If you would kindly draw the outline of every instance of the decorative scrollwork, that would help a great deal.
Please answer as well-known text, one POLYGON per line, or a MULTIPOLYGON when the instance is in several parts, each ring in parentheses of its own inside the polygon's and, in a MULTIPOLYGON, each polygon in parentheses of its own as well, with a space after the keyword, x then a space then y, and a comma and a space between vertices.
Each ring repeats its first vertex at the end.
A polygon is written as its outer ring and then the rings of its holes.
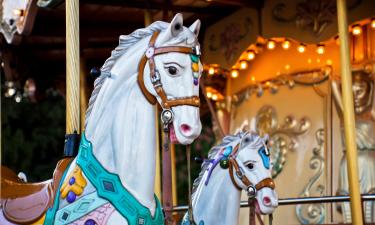
MULTIPOLYGON (((323 173, 324 167, 324 159, 323 155, 324 149, 324 129, 318 129, 316 132, 317 147, 313 148, 313 155, 310 161, 310 169, 314 170, 314 174, 309 180, 309 181, 299 196, 304 197, 309 197, 313 195, 312 190, 319 196, 323 195, 325 188, 323 185, 319 184, 316 185, 317 182, 323 173), (313 188, 314 185, 317 187, 313 188)), ((321 204, 310 204, 302 205, 300 204, 296 206, 296 214, 298 219, 301 224, 323 224, 325 217, 325 205, 321 204)))
MULTIPOLYGON (((301 2, 296 5, 295 13, 290 16, 290 10, 286 10, 287 6, 285 2, 280 2, 273 7, 272 14, 273 18, 277 21, 282 22, 295 22, 297 28, 303 29, 307 29, 311 30, 314 34, 318 36, 324 32, 325 28, 333 22, 336 17, 336 5, 334 0, 306 0, 303 2, 301 2)), ((354 1, 349 1, 349 9, 356 7, 362 0, 356 0, 354 1)))
POLYGON ((253 25, 252 21, 250 17, 245 17, 242 25, 240 25, 236 23, 232 23, 224 28, 224 29, 220 34, 220 40, 216 40, 218 39, 216 34, 212 34, 209 38, 210 39, 209 43, 209 47, 208 45, 210 51, 216 51, 220 50, 224 52, 225 58, 228 62, 233 59, 234 56, 236 51, 240 50, 238 47, 238 42, 246 37, 251 30, 253 26, 253 25))
POLYGON ((258 112, 256 118, 256 128, 257 132, 261 135, 267 134, 270 136, 271 158, 273 162, 272 176, 275 178, 278 174, 280 174, 286 161, 287 151, 294 151, 298 148, 298 144, 297 137, 303 134, 310 128, 311 124, 308 118, 303 118, 298 121, 294 117, 290 116, 285 117, 283 124, 279 124, 277 119, 276 110, 271 106, 266 105, 261 108, 258 112))

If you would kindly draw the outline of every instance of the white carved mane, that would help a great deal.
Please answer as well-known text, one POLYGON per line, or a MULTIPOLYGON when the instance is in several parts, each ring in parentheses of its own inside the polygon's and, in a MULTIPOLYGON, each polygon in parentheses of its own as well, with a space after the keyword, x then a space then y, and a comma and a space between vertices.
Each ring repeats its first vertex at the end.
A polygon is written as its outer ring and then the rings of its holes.
POLYGON ((109 75, 110 71, 118 58, 128 51, 128 49, 139 41, 148 36, 151 36, 155 31, 159 31, 164 30, 168 27, 169 23, 164 22, 160 21, 156 21, 147 27, 138 29, 128 35, 121 35, 119 38, 119 45, 111 52, 111 56, 107 59, 101 68, 101 75, 95 80, 94 85, 94 89, 89 100, 88 107, 85 118, 85 129, 86 127, 93 107, 96 99, 103 84, 106 79, 109 75))

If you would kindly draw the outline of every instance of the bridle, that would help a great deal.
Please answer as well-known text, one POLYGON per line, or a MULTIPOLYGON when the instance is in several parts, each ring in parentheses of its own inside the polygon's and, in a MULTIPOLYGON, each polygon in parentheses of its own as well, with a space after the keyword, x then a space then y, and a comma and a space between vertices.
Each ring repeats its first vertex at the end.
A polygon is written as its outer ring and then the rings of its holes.
POLYGON ((189 54, 192 62, 193 79, 194 85, 198 85, 199 77, 199 58, 201 54, 199 44, 192 48, 190 47, 173 46, 161 47, 155 47, 156 39, 161 32, 157 31, 152 34, 149 42, 148 47, 139 64, 137 81, 142 93, 150 104, 155 105, 157 101, 156 97, 151 94, 147 89, 144 82, 144 70, 147 62, 149 63, 150 75, 150 80, 157 95, 160 99, 159 103, 162 109, 161 118, 163 125, 163 130, 164 134, 163 141, 163 152, 162 150, 163 166, 162 170, 163 172, 163 208, 165 215, 165 223, 170 225, 172 205, 171 184, 172 184, 171 177, 171 155, 169 151, 169 126, 173 121, 174 115, 171 107, 186 105, 197 107, 201 106, 199 96, 195 96, 174 98, 168 98, 163 88, 163 86, 159 72, 156 67, 154 57, 158 55, 174 52, 189 54))
POLYGON ((235 157, 238 150, 240 146, 241 142, 235 146, 233 151, 228 158, 228 164, 230 177, 233 184, 240 192, 242 190, 241 186, 235 181, 234 174, 235 174, 237 178, 241 181, 246 188, 248 199, 248 203, 250 208, 249 213, 249 225, 256 225, 255 218, 255 214, 257 215, 258 220, 261 225, 263 225, 263 221, 260 217, 259 213, 255 213, 255 202, 256 193, 263 188, 267 187, 274 190, 275 184, 271 177, 266 178, 262 180, 256 184, 254 184, 248 179, 243 170, 239 165, 235 157))
POLYGON ((254 199, 256 195, 257 194, 255 193, 263 188, 267 187, 273 190, 275 188, 275 184, 272 178, 269 177, 262 180, 256 184, 254 184, 248 179, 243 170, 239 165, 237 161, 234 156, 235 156, 239 148, 240 144, 240 143, 235 146, 235 147, 232 153, 228 158, 229 162, 229 172, 231 180, 233 184, 237 189, 241 191, 242 190, 241 186, 237 183, 234 177, 234 173, 235 174, 237 178, 241 181, 246 188, 247 193, 248 197, 254 199))
POLYGON ((144 82, 144 69, 147 62, 149 62, 150 74, 150 79, 156 93, 159 97, 161 102, 159 103, 163 110, 161 114, 161 118, 164 126, 164 130, 168 130, 169 125, 173 120, 173 111, 170 109, 173 107, 183 105, 188 105, 196 107, 200 107, 200 101, 199 96, 195 96, 174 98, 168 98, 163 88, 161 81, 159 72, 156 67, 154 58, 155 56, 172 52, 184 53, 185 54, 190 54, 192 62, 193 75, 194 81, 194 85, 198 83, 199 70, 198 66, 199 62, 199 56, 201 55, 199 46, 197 44, 194 48, 189 47, 175 46, 155 47, 155 43, 160 32, 156 30, 153 34, 149 42, 148 47, 139 64, 137 81, 140 88, 143 94, 149 103, 153 105, 156 104, 157 100, 147 89, 144 82))

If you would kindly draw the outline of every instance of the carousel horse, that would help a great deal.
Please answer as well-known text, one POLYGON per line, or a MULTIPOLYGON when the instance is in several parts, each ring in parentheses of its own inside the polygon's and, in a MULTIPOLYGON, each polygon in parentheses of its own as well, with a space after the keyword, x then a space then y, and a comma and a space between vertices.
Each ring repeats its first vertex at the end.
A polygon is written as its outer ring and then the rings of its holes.
POLYGON ((85 129, 81 136, 81 140, 77 157, 71 160, 66 159, 59 162, 52 180, 35 184, 23 183, 13 174, 5 169, 8 175, 2 177, 0 224, 57 224, 72 224, 89 225, 100 224, 159 225, 164 224, 163 215, 159 201, 154 194, 154 186, 156 159, 156 144, 155 119, 156 109, 153 105, 157 103, 162 107, 163 130, 169 132, 170 141, 188 145, 201 133, 201 124, 199 116, 199 79, 203 68, 199 60, 200 52, 197 37, 200 27, 199 19, 188 28, 183 26, 182 14, 177 14, 171 23, 158 21, 145 28, 139 29, 127 36, 120 36, 119 45, 111 54, 100 70, 100 76, 95 80, 94 87, 86 114, 85 129))
POLYGON ((240 132, 235 135, 226 136, 221 144, 212 148, 208 154, 208 158, 203 162, 201 171, 198 178, 194 181, 192 195, 192 207, 191 211, 185 214, 182 225, 237 225, 241 199, 241 191, 244 190, 247 192, 249 199, 254 199, 255 203, 255 211, 262 214, 271 214, 278 205, 278 200, 276 192, 274 191, 275 185, 271 177, 271 166, 267 144, 268 137, 263 138, 255 134, 247 132, 240 132))

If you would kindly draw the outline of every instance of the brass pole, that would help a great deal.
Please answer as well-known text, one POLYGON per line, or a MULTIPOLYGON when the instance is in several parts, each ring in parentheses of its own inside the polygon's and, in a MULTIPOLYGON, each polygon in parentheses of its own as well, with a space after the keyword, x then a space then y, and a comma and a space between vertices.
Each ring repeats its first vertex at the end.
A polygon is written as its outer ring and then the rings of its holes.
POLYGON ((66 134, 72 134, 75 132, 80 133, 80 102, 79 104, 80 96, 79 87, 80 83, 79 74, 80 74, 79 41, 79 0, 65 0, 66 10, 66 76, 66 134))
POLYGON ((337 0, 337 6, 338 26, 340 42, 340 52, 341 74, 342 85, 343 105, 343 112, 346 150, 347 168, 348 173, 352 221, 354 225, 362 225, 363 223, 360 190, 360 186, 358 176, 358 168, 355 129, 355 121, 353 100, 352 83, 351 66, 349 50, 348 37, 347 13, 346 0, 337 0))

